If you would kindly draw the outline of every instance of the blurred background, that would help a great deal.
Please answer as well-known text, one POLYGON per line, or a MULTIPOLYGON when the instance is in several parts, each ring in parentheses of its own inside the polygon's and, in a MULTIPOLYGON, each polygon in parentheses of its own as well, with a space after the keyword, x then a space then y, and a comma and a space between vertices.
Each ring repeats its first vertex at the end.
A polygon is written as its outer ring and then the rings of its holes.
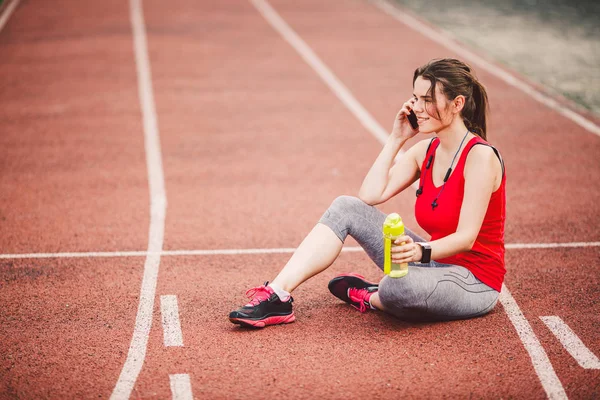
POLYGON ((546 86, 549 92, 563 96, 579 105, 583 110, 590 111, 600 118, 600 39, 600 0, 594 0, 396 0, 392 1, 448 33, 477 52, 482 53, 492 60, 520 72, 533 82, 546 86))

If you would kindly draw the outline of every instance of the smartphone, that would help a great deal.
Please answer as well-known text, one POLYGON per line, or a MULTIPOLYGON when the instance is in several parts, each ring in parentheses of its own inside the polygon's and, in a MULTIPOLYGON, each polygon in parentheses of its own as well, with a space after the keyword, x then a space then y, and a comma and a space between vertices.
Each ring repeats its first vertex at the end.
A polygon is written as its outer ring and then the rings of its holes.
POLYGON ((418 125, 417 118, 413 110, 410 110, 410 112, 407 118, 412 128, 416 130, 419 126, 418 125))

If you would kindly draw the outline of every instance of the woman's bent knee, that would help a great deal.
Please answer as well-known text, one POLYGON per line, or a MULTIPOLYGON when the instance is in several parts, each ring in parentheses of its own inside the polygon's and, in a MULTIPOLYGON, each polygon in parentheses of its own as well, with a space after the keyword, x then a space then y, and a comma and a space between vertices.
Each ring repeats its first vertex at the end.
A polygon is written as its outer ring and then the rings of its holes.
POLYGON ((319 221, 321 223, 329 227, 338 237, 343 243, 350 232, 352 221, 352 216, 356 214, 357 208, 361 208, 367 206, 363 201, 356 197, 344 195, 336 198, 329 207, 319 221))
POLYGON ((368 205, 358 198, 359 197, 344 195, 336 197, 329 208, 342 212, 350 212, 358 207, 363 207, 368 205))

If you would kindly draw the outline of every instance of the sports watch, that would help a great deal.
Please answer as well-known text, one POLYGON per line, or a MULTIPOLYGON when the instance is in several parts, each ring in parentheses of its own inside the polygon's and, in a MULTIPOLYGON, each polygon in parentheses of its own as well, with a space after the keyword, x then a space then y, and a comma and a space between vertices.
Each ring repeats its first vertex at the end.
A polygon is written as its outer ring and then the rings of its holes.
POLYGON ((422 247, 422 257, 420 262, 423 263, 429 263, 431 260, 431 247, 428 243, 424 242, 417 242, 415 243, 422 247))

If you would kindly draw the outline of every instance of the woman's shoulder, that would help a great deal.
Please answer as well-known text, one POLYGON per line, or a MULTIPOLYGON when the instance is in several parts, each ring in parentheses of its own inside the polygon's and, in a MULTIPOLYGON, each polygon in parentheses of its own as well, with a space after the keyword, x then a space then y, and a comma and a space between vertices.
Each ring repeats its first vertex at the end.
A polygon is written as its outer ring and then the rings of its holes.
POLYGON ((504 170, 504 164, 499 152, 495 148, 485 141, 479 141, 475 143, 469 151, 465 161, 465 174, 469 171, 473 171, 479 173, 484 173, 486 172, 495 175, 499 174, 502 175, 504 170))
POLYGON ((467 161, 472 160, 478 162, 482 162, 496 158, 496 154, 493 147, 486 142, 481 141, 474 144, 467 154, 467 161))
POLYGON ((470 159, 480 162, 488 161, 496 159, 503 165, 503 160, 501 155, 499 151, 496 147, 489 143, 485 140, 477 136, 473 138, 474 142, 467 156, 467 161, 470 159))

